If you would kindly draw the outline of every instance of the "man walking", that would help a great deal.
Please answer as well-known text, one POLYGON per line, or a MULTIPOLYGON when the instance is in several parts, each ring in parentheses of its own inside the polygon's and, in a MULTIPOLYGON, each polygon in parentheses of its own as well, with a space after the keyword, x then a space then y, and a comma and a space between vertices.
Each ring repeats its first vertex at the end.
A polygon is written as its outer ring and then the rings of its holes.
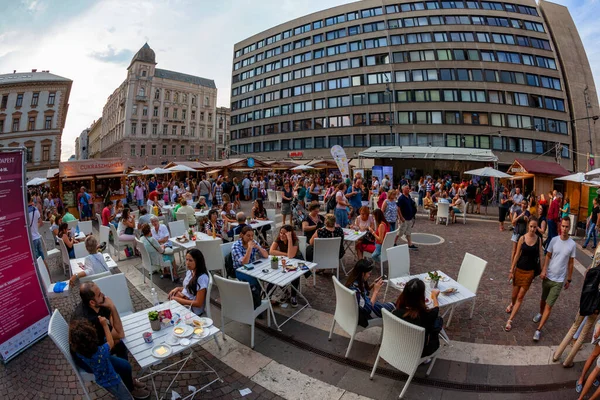
POLYGON ((555 189, 553 192, 553 197, 550 204, 547 215, 547 222, 548 230, 547 239, 545 245, 545 251, 547 251, 550 243, 552 239, 558 235, 558 229, 560 206, 560 199, 563 195, 559 195, 555 189))
POLYGON ((413 204, 413 202, 410 196, 410 189, 408 185, 404 185, 402 188, 402 192, 397 201, 398 206, 400 213, 400 222, 398 236, 399 237, 405 234, 409 249, 415 250, 419 248, 411 242, 411 231, 414 224, 414 218, 416 215, 416 210, 413 204))
POLYGON ((358 212, 362 205, 362 179, 356 179, 353 185, 349 187, 347 191, 346 196, 351 207, 352 207, 352 211, 349 217, 351 221, 357 214, 358 216, 358 212))
POLYGON ((467 202, 466 211, 468 214, 470 209, 470 213, 473 213, 474 207, 474 203, 476 195, 476 187, 473 182, 474 181, 470 180, 466 190, 467 198, 467 202))
POLYGON ((540 311, 533 319, 534 322, 539 323, 538 327, 533 337, 533 341, 539 341, 542 329, 549 317, 553 306, 561 293, 563 286, 566 291, 569 288, 573 274, 574 260, 576 256, 576 243, 569 237, 570 221, 569 217, 561 218, 560 231, 560 236, 555 237, 549 241, 544 266, 539 277, 542 279, 542 295, 540 303, 540 311))

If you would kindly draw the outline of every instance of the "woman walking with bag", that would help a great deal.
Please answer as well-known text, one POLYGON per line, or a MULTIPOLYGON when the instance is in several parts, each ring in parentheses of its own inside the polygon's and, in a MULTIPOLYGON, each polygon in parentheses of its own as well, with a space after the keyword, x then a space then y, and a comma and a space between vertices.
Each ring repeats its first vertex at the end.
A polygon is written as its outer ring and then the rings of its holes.
POLYGON ((529 221, 527 233, 519 238, 515 255, 511 267, 509 278, 513 285, 511 304, 506 308, 506 312, 511 314, 504 328, 507 333, 512 329, 512 323, 535 276, 541 272, 540 260, 544 260, 543 247, 541 239, 537 234, 538 225, 537 219, 532 217, 529 221))

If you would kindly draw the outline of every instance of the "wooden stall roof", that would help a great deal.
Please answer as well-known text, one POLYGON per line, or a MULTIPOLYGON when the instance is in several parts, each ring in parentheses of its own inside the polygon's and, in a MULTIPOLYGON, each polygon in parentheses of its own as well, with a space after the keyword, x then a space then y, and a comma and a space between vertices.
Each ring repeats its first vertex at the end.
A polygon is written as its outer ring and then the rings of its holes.
MULTIPOLYGON (((231 159, 222 160, 218 161, 206 162, 208 164, 207 168, 215 169, 220 168, 226 169, 241 168, 248 168, 247 162, 248 158, 233 158, 231 159)), ((254 158, 254 163, 255 167, 270 167, 265 162, 254 158)))
POLYGON ((182 165, 198 170, 203 170, 207 168, 209 166, 208 163, 199 161, 177 161, 175 162, 171 162, 162 168, 168 169, 166 168, 169 168, 178 165, 182 165))
POLYGON ((305 164, 316 168, 338 168, 338 167, 335 161, 331 159, 314 159, 305 164))
POLYGON ((285 160, 277 160, 275 161, 266 161, 265 163, 269 165, 271 168, 275 170, 280 169, 288 170, 299 165, 298 162, 285 160))
POLYGON ((106 159, 95 159, 63 162, 59 163, 59 174, 61 178, 70 178, 83 176, 96 175, 119 174, 124 174, 125 168, 125 162, 119 158, 110 158, 106 159))
POLYGON ((516 159, 506 173, 513 175, 522 175, 526 174, 541 175, 545 175, 559 177, 565 176, 570 174, 568 170, 561 166, 560 164, 538 160, 532 160, 516 159))

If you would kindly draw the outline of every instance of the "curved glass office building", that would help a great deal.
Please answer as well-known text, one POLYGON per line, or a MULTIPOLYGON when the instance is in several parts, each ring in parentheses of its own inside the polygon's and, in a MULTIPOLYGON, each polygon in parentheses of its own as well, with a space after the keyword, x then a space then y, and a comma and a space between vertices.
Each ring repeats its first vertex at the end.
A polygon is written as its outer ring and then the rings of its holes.
POLYGON ((408 2, 363 0, 311 14, 264 31, 235 45, 232 75, 231 111, 231 154, 246 154, 275 159, 328 157, 331 146, 341 144, 351 158, 367 147, 389 145, 484 149, 491 150, 502 164, 510 164, 515 158, 557 161, 569 170, 586 168, 588 153, 593 153, 600 135, 593 118, 598 115, 598 100, 589 63, 571 16, 565 7, 542 1, 538 6, 534 1, 504 2, 476 1, 430 1, 408 2))

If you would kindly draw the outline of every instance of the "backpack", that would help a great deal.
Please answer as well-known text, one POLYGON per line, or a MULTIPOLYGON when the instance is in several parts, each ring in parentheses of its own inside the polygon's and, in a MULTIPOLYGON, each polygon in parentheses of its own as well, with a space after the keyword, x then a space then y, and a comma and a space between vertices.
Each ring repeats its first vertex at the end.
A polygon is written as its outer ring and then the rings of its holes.
POLYGON ((231 252, 230 254, 226 255, 224 261, 226 272, 227 278, 235 278, 236 274, 235 275, 235 270, 233 267, 233 260, 231 252))
POLYGON ((591 315, 598 312, 600 309, 600 267, 596 267, 590 269, 585 276, 580 301, 580 315, 585 316, 591 315))
POLYGON ((334 192, 331 196, 327 202, 327 206, 326 204, 328 210, 332 210, 335 209, 337 204, 336 197, 337 192, 334 192))

